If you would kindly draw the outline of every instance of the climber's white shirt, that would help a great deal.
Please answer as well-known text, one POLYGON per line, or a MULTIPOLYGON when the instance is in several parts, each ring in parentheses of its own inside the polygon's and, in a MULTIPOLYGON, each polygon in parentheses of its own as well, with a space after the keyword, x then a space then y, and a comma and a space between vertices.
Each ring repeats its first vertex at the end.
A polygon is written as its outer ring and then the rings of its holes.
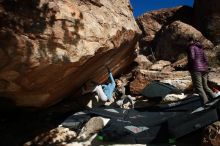
POLYGON ((99 85, 95 87, 93 91, 94 92, 96 92, 99 98, 103 101, 107 101, 107 99, 108 99, 103 90, 101 85, 99 85))

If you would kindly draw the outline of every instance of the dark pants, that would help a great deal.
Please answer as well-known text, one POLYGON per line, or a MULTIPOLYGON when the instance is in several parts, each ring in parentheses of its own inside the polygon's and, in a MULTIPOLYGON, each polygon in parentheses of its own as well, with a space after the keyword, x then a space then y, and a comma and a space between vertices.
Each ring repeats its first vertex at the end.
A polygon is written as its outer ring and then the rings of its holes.
POLYGON ((207 83, 208 73, 206 72, 191 72, 192 82, 193 82, 193 86, 198 94, 200 95, 200 98, 201 96, 204 104, 207 103, 207 102, 215 97, 213 92, 212 91, 208 86, 207 83))

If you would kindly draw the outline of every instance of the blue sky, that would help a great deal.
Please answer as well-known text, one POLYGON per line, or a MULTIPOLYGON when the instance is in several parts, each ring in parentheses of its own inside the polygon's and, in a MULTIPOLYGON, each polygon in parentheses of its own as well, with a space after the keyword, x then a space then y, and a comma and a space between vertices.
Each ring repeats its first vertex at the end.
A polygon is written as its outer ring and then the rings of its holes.
POLYGON ((135 17, 139 16, 144 13, 148 11, 164 8, 175 7, 175 6, 184 5, 192 6, 193 4, 193 0, 130 0, 134 11, 134 15, 135 17))

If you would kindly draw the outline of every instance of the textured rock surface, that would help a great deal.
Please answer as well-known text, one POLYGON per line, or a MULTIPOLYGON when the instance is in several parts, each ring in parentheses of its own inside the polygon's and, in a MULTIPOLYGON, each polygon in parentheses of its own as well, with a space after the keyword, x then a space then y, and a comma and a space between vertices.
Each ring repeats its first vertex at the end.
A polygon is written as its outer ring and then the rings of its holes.
MULTIPOLYGON (((132 94, 140 94, 144 87, 151 83, 151 81, 156 80, 169 80, 171 84, 173 80, 173 84, 174 83, 175 79, 177 83, 177 81, 178 79, 180 83, 181 81, 182 80, 191 80, 190 75, 188 71, 183 71, 165 72, 156 71, 144 70, 138 70, 135 76, 134 75, 134 79, 130 84, 130 90, 132 94)), ((178 86, 181 90, 184 87, 184 91, 185 90, 189 87, 190 89, 191 85, 191 82, 188 83, 190 84, 186 84, 186 87, 180 85, 178 86)))
POLYGON ((163 60, 160 60, 156 62, 150 67, 150 70, 161 71, 166 67, 172 64, 171 63, 171 62, 163 60))
POLYGON ((218 86, 220 91, 220 68, 213 68, 209 74, 209 78, 208 78, 210 83, 212 83, 214 85, 218 86))
POLYGON ((220 10, 220 1, 218 0, 195 0, 194 5, 194 18, 193 18, 195 26, 209 39, 215 44, 220 43, 220 10))
POLYGON ((140 44, 141 48, 146 47, 148 47, 152 45, 152 42, 156 35, 160 30, 163 26, 163 25, 167 25, 173 22, 173 21, 180 20, 183 22, 191 24, 192 13, 192 9, 191 7, 183 6, 179 6, 181 7, 170 8, 152 11, 148 13, 143 14, 142 16, 138 17, 137 21, 139 26, 143 32, 143 36, 140 41, 140 44))
POLYGON ((81 130, 77 138, 79 140, 85 140, 92 136, 94 134, 100 131, 105 125, 103 120, 102 117, 92 117, 92 118, 88 120, 88 121, 81 130))
POLYGON ((23 0, 0 1, 0 61, 0 95, 13 101, 15 105, 21 106, 44 107, 55 103, 67 96, 80 87, 83 83, 89 79, 93 79, 98 82, 102 82, 106 80, 106 73, 104 65, 108 65, 115 73, 130 64, 134 57, 133 52, 134 47, 138 39, 138 35, 140 31, 135 22, 131 9, 130 4, 128 0, 123 0, 119 1, 115 0, 111 1, 105 0, 100 1, 86 0, 65 0, 61 1, 51 0, 37 0, 35 1, 23 0))
POLYGON ((214 68, 218 68, 220 65, 220 44, 216 46, 212 49, 213 50, 208 52, 209 56, 208 54, 209 59, 208 57, 209 61, 209 65, 214 68))
POLYGON ((27 146, 40 145, 61 145, 62 142, 66 142, 65 143, 70 141, 76 138, 77 135, 75 131, 73 131, 68 128, 60 127, 56 127, 58 128, 55 128, 47 132, 43 133, 38 136, 37 136, 31 141, 26 142, 23 146, 27 146))
POLYGON ((210 125, 205 129, 204 136, 202 140, 202 142, 201 146, 219 146, 220 144, 220 136, 219 132, 220 128, 220 121, 218 121, 210 125))
POLYGON ((188 43, 189 43, 191 37, 192 38, 199 40, 201 42, 205 49, 210 49, 214 47, 212 43, 203 36, 198 30, 191 26, 187 24, 180 21, 176 21, 163 28, 162 32, 158 37, 156 44, 156 51, 155 55, 158 59, 162 59, 166 60, 175 61, 180 57, 181 59, 181 56, 180 55, 184 53, 188 43))
POLYGON ((138 55, 135 59, 134 61, 137 63, 139 68, 142 69, 148 69, 153 63, 147 59, 147 57, 143 55, 138 55))
POLYGON ((183 93, 181 94, 169 94, 165 96, 166 97, 162 99, 161 103, 168 103, 180 101, 186 98, 187 96, 188 95, 184 95, 183 93))
POLYGON ((187 76, 175 79, 176 78, 172 79, 166 79, 160 80, 160 82, 167 83, 174 86, 182 91, 188 90, 192 89, 192 82, 191 77, 192 76, 188 75, 187 76))

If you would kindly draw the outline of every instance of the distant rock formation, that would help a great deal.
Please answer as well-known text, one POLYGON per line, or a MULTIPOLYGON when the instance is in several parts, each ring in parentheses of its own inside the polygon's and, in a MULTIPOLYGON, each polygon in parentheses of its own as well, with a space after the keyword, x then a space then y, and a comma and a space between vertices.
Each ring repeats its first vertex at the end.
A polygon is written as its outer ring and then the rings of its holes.
MULTIPOLYGON (((210 67, 219 68, 220 54, 219 45, 220 19, 219 3, 217 0, 211 1, 204 0, 204 1, 196 0, 193 8, 185 6, 155 10, 144 14, 137 18, 137 22, 142 32, 142 36, 139 42, 138 56, 135 61, 139 65, 133 72, 133 79, 129 85, 131 94, 139 95, 146 85, 150 84, 154 80, 158 80, 162 82, 168 82, 173 85, 184 91, 192 88, 191 78, 190 75, 186 69, 187 59, 186 52, 186 48, 192 38, 201 42, 209 59, 210 67), (168 60, 173 64, 166 64, 168 60)), ((214 71, 209 74, 213 76, 208 82, 216 86, 219 86, 218 81, 215 76, 220 71, 214 71)))
POLYGON ((139 42, 140 46, 139 50, 139 54, 147 55, 152 55, 158 60, 168 60, 174 62, 185 57, 184 50, 189 42, 190 39, 193 38, 201 41, 204 46, 207 50, 206 52, 208 56, 212 63, 211 66, 218 66, 217 60, 220 60, 216 57, 219 51, 212 49, 219 43, 218 39, 220 34, 219 27, 220 14, 218 2, 216 0, 212 1, 202 1, 196 0, 193 8, 186 6, 179 6, 179 7, 156 10, 146 13, 137 18, 137 22, 139 26, 142 31, 142 36, 139 42))
POLYGON ((64 0, 60 1, 54 0, 38 0, 34 1, 26 0, 15 0, 5 1, 0 1, 0 66, 0 95, 5 98, 11 100, 16 106, 35 107, 45 107, 56 103, 76 91, 85 82, 90 79, 100 83, 107 79, 104 65, 108 65, 115 74, 120 71, 125 67, 131 64, 134 58, 134 50, 140 34, 140 31, 134 19, 129 0, 115 0, 111 1, 107 0, 98 1, 88 0, 64 0))
POLYGON ((162 29, 160 34, 159 34, 155 44, 155 54, 156 58, 165 60, 174 61, 178 60, 181 54, 185 53, 186 55, 186 49, 189 42, 191 38, 193 38, 200 41, 206 50, 207 49, 212 49, 214 46, 211 41, 207 40, 202 34, 202 33, 197 30, 193 27, 180 21, 176 21, 168 25, 163 28, 162 29))
POLYGON ((146 47, 152 47, 153 43, 153 41, 155 38, 157 34, 163 26, 168 25, 174 21, 179 20, 186 23, 191 24, 192 20, 191 22, 193 12, 191 7, 185 6, 178 6, 180 7, 162 9, 158 10, 155 10, 148 13, 146 13, 137 18, 137 22, 140 28, 143 32, 142 37, 140 41, 140 46, 141 48, 146 47))

